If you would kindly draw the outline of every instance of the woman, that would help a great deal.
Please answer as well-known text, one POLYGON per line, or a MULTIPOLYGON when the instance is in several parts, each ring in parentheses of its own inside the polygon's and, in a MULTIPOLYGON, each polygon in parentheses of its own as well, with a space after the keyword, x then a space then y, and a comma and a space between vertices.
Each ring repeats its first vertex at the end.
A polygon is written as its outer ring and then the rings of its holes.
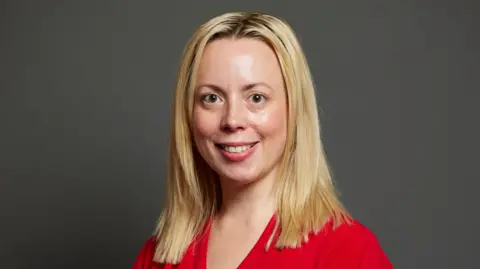
POLYGON ((382 269, 393 268, 373 233, 352 218, 337 197, 331 178, 320 136, 314 87, 306 60, 294 33, 286 23, 270 15, 255 13, 228 13, 214 18, 202 25, 187 45, 180 71, 175 94, 169 158, 168 188, 166 206, 160 217, 154 236, 145 243, 134 264, 133 269, 174 268, 224 269, 235 268, 347 268, 382 269))

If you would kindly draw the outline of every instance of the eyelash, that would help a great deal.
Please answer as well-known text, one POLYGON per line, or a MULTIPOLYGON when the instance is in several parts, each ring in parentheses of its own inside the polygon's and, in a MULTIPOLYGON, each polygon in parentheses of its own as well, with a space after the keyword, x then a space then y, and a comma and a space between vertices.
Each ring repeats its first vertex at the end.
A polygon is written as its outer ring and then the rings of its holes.
POLYGON ((266 97, 265 95, 257 93, 255 93, 251 95, 250 94, 249 99, 250 99, 254 97, 254 96, 258 96, 262 99, 261 101, 265 102, 267 98, 266 97))
POLYGON ((210 103, 212 102, 208 102, 206 99, 209 97, 212 97, 213 96, 217 98, 217 99, 221 99, 220 98, 218 95, 210 93, 202 95, 201 100, 206 103, 210 103))
MULTIPOLYGON (((216 102, 211 102, 207 101, 207 98, 210 97, 214 97, 218 99, 222 99, 217 94, 209 93, 201 96, 201 100, 206 103, 214 103, 216 102)), ((268 99, 267 98, 265 95, 258 93, 254 93, 249 96, 250 101, 254 96, 258 96, 262 99, 260 100, 264 102, 268 99)))

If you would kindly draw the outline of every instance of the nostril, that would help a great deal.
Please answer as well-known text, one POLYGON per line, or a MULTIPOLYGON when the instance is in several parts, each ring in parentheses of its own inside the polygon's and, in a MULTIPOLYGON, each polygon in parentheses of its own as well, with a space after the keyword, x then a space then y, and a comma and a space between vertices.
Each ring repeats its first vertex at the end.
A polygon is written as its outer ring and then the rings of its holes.
POLYGON ((243 126, 234 122, 230 122, 223 124, 222 129, 223 131, 230 132, 234 132, 234 131, 243 129, 243 126))

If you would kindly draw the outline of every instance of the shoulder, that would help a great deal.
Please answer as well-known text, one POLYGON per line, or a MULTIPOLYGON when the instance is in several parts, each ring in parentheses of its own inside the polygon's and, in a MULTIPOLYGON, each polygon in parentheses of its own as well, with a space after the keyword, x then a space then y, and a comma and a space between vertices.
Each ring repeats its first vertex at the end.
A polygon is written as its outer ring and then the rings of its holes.
POLYGON ((334 228, 332 223, 327 223, 322 231, 316 235, 314 240, 320 245, 324 257, 323 262, 328 268, 346 268, 392 269, 393 267, 374 233, 359 221, 353 220, 339 225, 334 228))
POLYGON ((155 237, 150 237, 143 245, 142 247, 137 255, 132 268, 135 269, 148 269, 152 268, 153 260, 154 255, 156 247, 156 241, 155 237))
POLYGON ((333 246, 337 246, 345 244, 358 244, 371 243, 378 242, 377 238, 371 230, 357 220, 350 220, 339 224, 335 228, 333 222, 328 222, 320 233, 320 236, 327 240, 329 244, 333 246))

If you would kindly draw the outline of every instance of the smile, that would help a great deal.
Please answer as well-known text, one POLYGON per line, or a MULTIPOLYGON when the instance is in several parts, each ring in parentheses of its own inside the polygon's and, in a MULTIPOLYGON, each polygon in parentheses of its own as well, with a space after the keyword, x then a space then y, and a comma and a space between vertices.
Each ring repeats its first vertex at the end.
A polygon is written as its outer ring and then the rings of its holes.
POLYGON ((220 144, 217 144, 217 146, 224 150, 228 152, 237 153, 243 152, 253 147, 256 143, 253 143, 249 145, 236 146, 232 146, 220 144))
POLYGON ((220 151, 225 158, 230 161, 237 162, 245 160, 254 153, 254 152, 257 147, 255 147, 258 143, 259 142, 255 142, 253 143, 247 143, 215 144, 215 145, 220 151))

